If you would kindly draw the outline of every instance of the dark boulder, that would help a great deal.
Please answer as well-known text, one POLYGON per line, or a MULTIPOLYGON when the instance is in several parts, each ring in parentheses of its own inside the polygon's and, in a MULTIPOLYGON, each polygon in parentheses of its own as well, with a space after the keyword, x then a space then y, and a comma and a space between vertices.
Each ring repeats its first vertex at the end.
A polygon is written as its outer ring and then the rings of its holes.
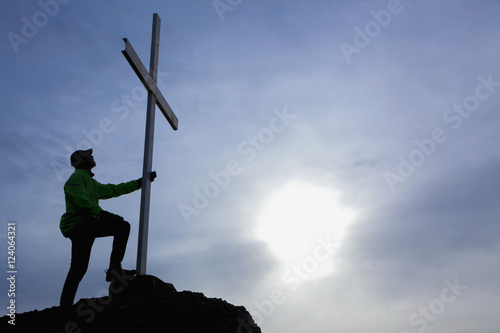
POLYGON ((260 329, 254 322, 251 316, 243 306, 236 306, 217 298, 207 298, 201 293, 186 291, 178 292, 172 284, 166 283, 153 276, 143 275, 126 280, 116 281, 110 285, 110 296, 98 298, 82 299, 72 306, 54 307, 42 310, 16 314, 14 327, 7 322, 11 319, 6 316, 2 318, 2 332, 11 331, 28 331, 40 333, 49 332, 66 332, 70 333, 93 332, 150 332, 195 333, 261 333, 260 329))

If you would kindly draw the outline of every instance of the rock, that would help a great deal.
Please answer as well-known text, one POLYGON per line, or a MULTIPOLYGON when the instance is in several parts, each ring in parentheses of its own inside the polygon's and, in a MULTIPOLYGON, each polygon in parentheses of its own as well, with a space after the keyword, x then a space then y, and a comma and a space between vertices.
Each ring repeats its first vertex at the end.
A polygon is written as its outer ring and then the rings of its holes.
MULTIPOLYGON (((144 275, 128 280, 122 280, 122 286, 115 282, 108 297, 83 299, 71 306, 47 308, 41 311, 33 311, 20 314, 16 314, 16 327, 22 331, 30 331, 39 333, 50 332, 80 333, 85 332, 149 332, 196 333, 261 333, 260 329, 254 322, 251 316, 243 306, 236 306, 217 298, 207 298, 201 293, 186 291, 177 292, 174 286, 153 276, 144 275)), ((14 327, 6 322, 11 319, 7 316, 2 318, 1 325, 12 331, 14 327)), ((2 332, 8 331, 2 328, 2 332)))
POLYGON ((135 276, 132 280, 124 282, 119 280, 114 282, 110 283, 109 291, 109 295, 112 295, 118 298, 121 297, 141 297, 161 294, 173 292, 177 291, 173 285, 169 283, 166 283, 154 276, 150 275, 141 275, 135 276))

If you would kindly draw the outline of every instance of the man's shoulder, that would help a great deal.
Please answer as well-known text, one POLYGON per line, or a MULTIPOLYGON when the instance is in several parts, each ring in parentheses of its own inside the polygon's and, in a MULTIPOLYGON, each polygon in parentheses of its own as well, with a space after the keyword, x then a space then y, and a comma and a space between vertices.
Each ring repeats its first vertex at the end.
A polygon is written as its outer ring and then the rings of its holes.
POLYGON ((66 182, 66 184, 71 183, 79 182, 83 182, 87 180, 87 178, 91 178, 90 174, 85 172, 85 170, 77 169, 70 175, 70 176, 66 182))

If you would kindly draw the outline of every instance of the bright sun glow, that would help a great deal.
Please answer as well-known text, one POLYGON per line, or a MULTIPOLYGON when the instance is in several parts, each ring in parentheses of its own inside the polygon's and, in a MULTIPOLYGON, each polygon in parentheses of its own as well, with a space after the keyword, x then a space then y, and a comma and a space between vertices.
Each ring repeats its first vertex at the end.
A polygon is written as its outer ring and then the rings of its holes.
MULTIPOLYGON (((346 228, 356 216, 352 210, 339 205, 339 193, 304 182, 294 181, 287 184, 267 198, 259 215, 256 232, 258 238, 267 242, 271 250, 283 265, 299 264, 315 255, 315 251, 321 244, 319 238, 334 244, 334 250, 340 246, 346 232, 346 228)), ((332 266, 327 271, 323 270, 317 274, 323 275, 332 271, 332 266)), ((332 255, 322 248, 321 256, 332 255)))

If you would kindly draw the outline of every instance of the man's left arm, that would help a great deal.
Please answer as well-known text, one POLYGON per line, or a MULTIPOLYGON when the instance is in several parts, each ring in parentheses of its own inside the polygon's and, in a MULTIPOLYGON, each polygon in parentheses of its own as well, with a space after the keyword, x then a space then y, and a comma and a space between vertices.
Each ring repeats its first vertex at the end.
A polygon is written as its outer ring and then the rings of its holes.
MULTIPOLYGON (((142 178, 130 181, 118 184, 102 184, 94 180, 97 184, 98 189, 99 193, 99 199, 107 199, 117 197, 126 194, 130 193, 139 189, 142 185, 142 178)), ((156 172, 151 172, 151 181, 153 181, 156 176, 156 172)))

